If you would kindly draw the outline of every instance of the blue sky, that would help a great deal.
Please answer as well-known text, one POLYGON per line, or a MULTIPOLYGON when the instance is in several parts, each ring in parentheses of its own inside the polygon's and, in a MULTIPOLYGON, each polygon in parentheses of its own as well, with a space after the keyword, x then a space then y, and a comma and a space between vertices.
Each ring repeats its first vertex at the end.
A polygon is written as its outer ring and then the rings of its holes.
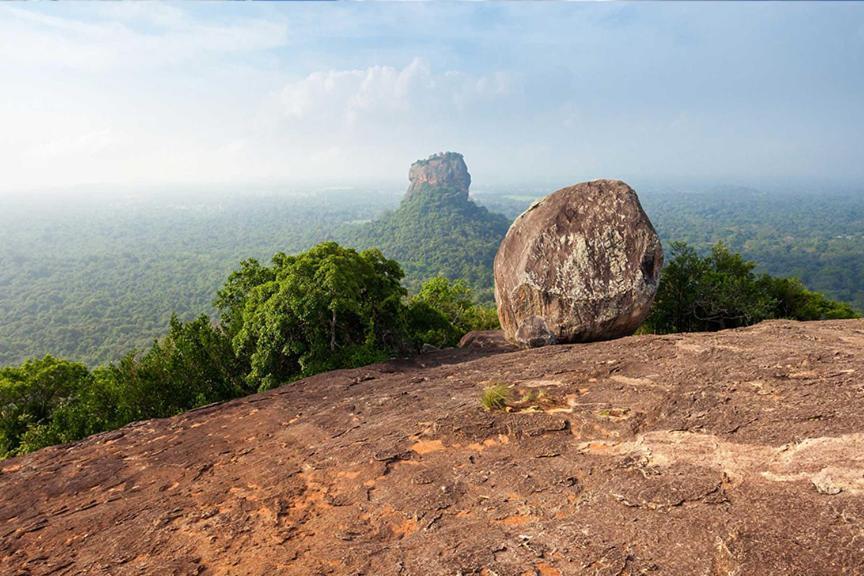
POLYGON ((94 184, 129 185, 405 181, 409 162, 440 150, 463 151, 476 183, 575 181, 598 177, 685 182, 691 180, 744 183, 833 181, 856 184, 864 177, 864 3, 701 3, 241 4, 0 4, 0 191, 94 184))

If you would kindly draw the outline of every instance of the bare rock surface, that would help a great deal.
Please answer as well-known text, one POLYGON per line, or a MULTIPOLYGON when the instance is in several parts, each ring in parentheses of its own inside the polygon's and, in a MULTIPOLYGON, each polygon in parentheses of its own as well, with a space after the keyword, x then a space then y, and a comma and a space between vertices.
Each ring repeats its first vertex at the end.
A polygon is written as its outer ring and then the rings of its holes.
POLYGON ((708 334, 630 337, 612 341, 517 350, 498 346, 496 354, 474 348, 443 350, 410 360, 322 374, 275 390, 163 420, 146 421, 75 443, 0 462, 0 574, 19 575, 443 575, 809 575, 864 574, 864 320, 803 323, 772 321, 746 329, 708 334), (483 388, 492 384, 511 386, 512 410, 485 412, 478 401, 483 388))
POLYGON ((632 334, 646 317, 657 289, 663 256, 660 242, 634 191, 624 182, 616 180, 595 180, 559 190, 537 202, 514 221, 498 250, 494 264, 495 294, 500 322, 508 339, 524 346, 534 347, 548 344, 605 340, 632 334))
POLYGON ((429 190, 434 190, 436 195, 440 196, 448 194, 452 196, 467 200, 468 198, 471 178, 462 154, 453 152, 436 153, 425 160, 419 160, 413 163, 409 170, 409 178, 410 184, 405 196, 406 200, 422 194, 429 190))
POLYGON ((467 348, 490 351, 512 351, 512 346, 504 337, 502 331, 498 330, 481 330, 479 331, 472 331, 465 334, 460 340, 458 344, 458 348, 467 348))

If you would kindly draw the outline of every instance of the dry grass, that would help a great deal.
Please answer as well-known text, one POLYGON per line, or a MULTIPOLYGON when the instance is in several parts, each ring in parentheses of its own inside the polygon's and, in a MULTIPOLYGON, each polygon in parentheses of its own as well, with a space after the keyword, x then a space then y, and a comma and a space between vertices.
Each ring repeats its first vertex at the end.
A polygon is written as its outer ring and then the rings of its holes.
POLYGON ((507 402, 510 396, 510 392, 507 386, 503 384, 497 384, 485 388, 481 395, 481 404, 487 411, 502 410, 507 406, 507 402))

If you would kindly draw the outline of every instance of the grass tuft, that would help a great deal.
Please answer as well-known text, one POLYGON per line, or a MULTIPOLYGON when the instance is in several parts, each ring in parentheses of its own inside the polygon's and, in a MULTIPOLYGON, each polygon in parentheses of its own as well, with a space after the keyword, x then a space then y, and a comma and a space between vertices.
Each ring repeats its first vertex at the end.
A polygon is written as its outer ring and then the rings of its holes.
POLYGON ((481 404, 487 411, 502 410, 506 407, 509 396, 509 390, 507 386, 502 384, 498 384, 484 388, 481 396, 481 404))

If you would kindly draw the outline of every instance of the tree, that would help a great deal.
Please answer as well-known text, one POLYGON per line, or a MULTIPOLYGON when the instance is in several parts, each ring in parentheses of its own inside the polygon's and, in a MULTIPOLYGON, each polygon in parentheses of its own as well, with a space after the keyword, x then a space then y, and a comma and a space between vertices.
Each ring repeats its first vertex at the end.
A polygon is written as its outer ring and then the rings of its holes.
POLYGON ((375 246, 404 266, 409 290, 417 290, 422 282, 437 276, 463 280, 465 284, 479 290, 485 301, 491 301, 491 288, 493 283, 492 264, 499 245, 510 225, 510 220, 502 215, 492 213, 456 192, 446 188, 438 188, 405 198, 397 209, 364 226, 343 227, 341 237, 351 245, 361 247, 375 246))
POLYGON ((454 346, 464 333, 459 330, 447 317, 442 311, 437 309, 424 300, 412 299, 408 304, 406 311, 407 324, 414 352, 422 350, 423 343, 438 347, 454 346))
POLYGON ((400 284, 403 274, 397 262, 387 259, 376 249, 358 252, 327 241, 297 256, 276 255, 273 262, 273 279, 260 284, 249 291, 242 314, 242 326, 232 341, 238 354, 249 354, 251 370, 247 378, 250 383, 266 389, 301 375, 306 375, 337 367, 358 365, 372 360, 385 358, 404 343, 405 331, 402 301, 405 291, 400 284))
POLYGON ((143 356, 130 353, 110 368, 110 373, 123 390, 123 397, 120 402, 121 420, 131 421, 146 418, 170 416, 199 405, 234 398, 249 392, 243 379, 246 367, 234 354, 230 341, 224 332, 213 325, 208 317, 202 316, 186 324, 172 316, 168 334, 155 342, 143 356))
POLYGON ((129 353, 117 363, 95 369, 91 374, 85 366, 49 357, 38 361, 28 361, 18 367, 3 369, 0 377, 0 454, 25 453, 48 445, 73 441, 94 433, 117 428, 133 421, 149 418, 170 416, 201 405, 234 398, 250 392, 244 385, 245 366, 237 358, 226 335, 204 315, 185 324, 173 316, 167 336, 157 341, 143 354, 129 353))
POLYGON ((810 320, 833 318, 853 318, 857 315, 850 306, 830 300, 822 295, 808 290, 796 279, 754 274, 755 263, 746 260, 739 254, 731 252, 723 243, 716 244, 709 255, 702 257, 691 247, 684 243, 673 243, 671 249, 672 258, 664 269, 654 305, 645 325, 645 330, 662 333, 702 331, 709 331, 750 325, 766 319, 779 318, 810 320))
POLYGON ((412 300, 426 303, 431 307, 441 312, 449 322, 459 329, 465 331, 470 330, 470 324, 467 315, 474 305, 470 289, 463 280, 450 281, 447 277, 437 276, 425 282, 412 300))
POLYGON ((252 289, 275 278, 274 270, 261 265, 254 257, 240 262, 240 268, 232 272, 224 285, 218 292, 213 304, 220 311, 221 325, 228 335, 232 338, 237 334, 242 326, 242 314, 249 294, 252 289))
POLYGON ((441 346, 454 345, 466 331, 498 324, 493 308, 477 306, 466 284, 437 277, 423 286, 417 296, 408 300, 400 266, 376 249, 357 252, 329 241, 293 257, 277 252, 268 268, 251 259, 242 262, 239 269, 231 274, 215 300, 223 316, 219 326, 203 315, 186 323, 172 316, 167 334, 142 352, 131 351, 117 362, 89 371, 85 366, 49 357, 0 370, 0 457, 32 451, 47 445, 73 441, 98 432, 114 429, 136 420, 170 416, 201 405, 230 399, 321 371, 369 364, 429 343, 441 346))
POLYGON ((775 316, 779 318, 786 318, 804 321, 812 320, 843 319, 855 318, 859 316, 849 304, 832 300, 818 292, 808 290, 801 281, 796 278, 780 278, 764 275, 759 281, 776 300, 775 316))
POLYGON ((409 310, 412 320, 412 332, 419 343, 428 343, 439 346, 454 346, 467 331, 493 329, 499 326, 497 312, 493 306, 485 306, 475 303, 472 291, 463 280, 452 281, 442 275, 427 280, 409 303, 409 310))
MULTIPOLYGON (((85 386, 92 376, 84 365, 54 358, 50 355, 40 359, 28 360, 19 366, 0 369, 0 458, 19 452, 20 446, 26 434, 35 430, 44 430, 49 424, 53 412, 67 403, 74 394, 85 386)), ((46 445, 54 442, 46 438, 46 445)))

